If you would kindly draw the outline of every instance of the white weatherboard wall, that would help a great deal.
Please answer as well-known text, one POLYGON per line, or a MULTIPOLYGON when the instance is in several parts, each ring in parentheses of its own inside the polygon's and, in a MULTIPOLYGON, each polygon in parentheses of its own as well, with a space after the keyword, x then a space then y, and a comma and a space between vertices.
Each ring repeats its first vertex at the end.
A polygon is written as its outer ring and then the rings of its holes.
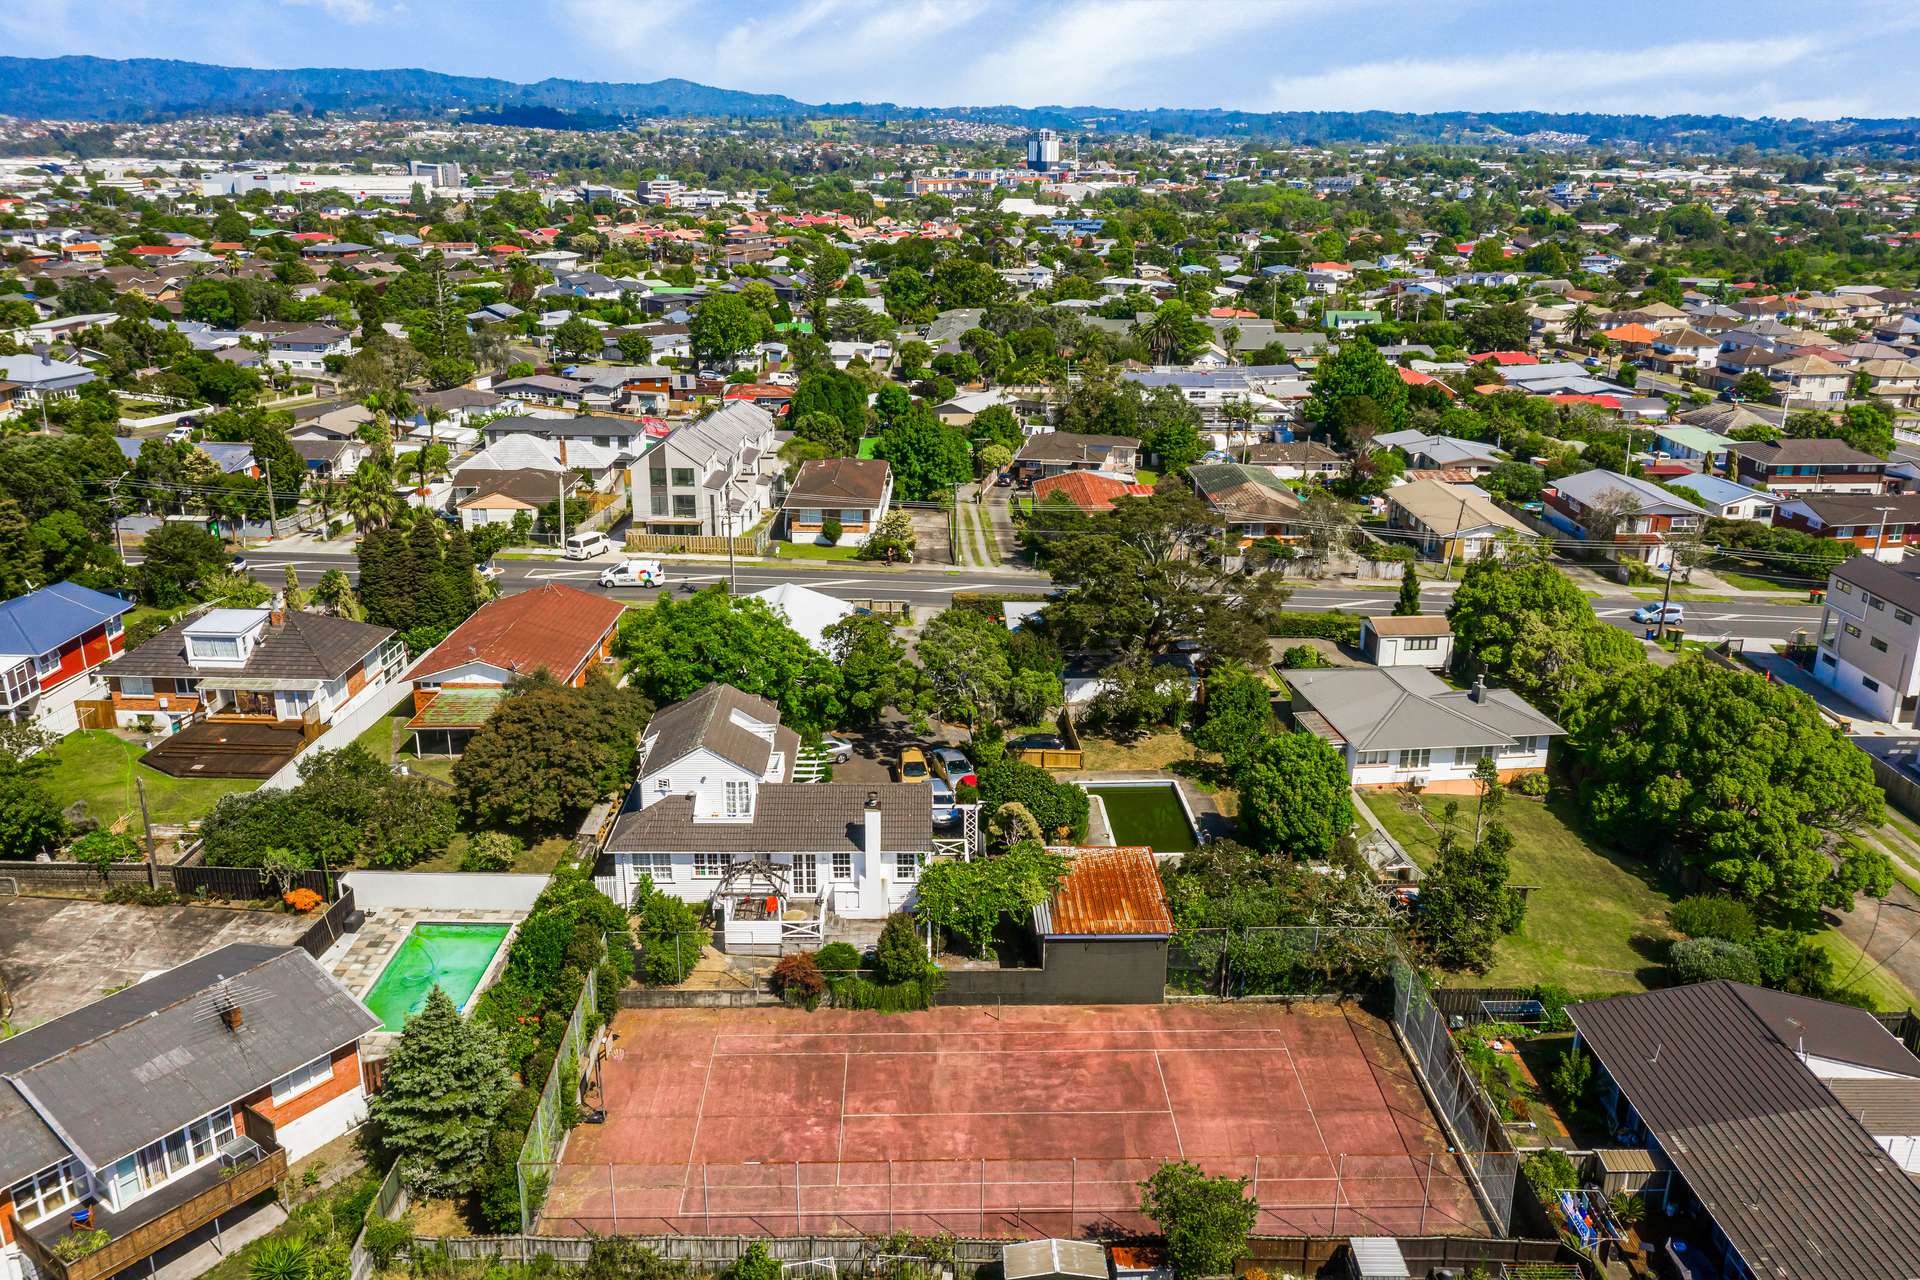
POLYGON ((383 871, 355 870, 342 877, 342 883, 353 890, 356 910, 409 909, 425 911, 475 909, 528 912, 550 877, 536 874, 383 871))

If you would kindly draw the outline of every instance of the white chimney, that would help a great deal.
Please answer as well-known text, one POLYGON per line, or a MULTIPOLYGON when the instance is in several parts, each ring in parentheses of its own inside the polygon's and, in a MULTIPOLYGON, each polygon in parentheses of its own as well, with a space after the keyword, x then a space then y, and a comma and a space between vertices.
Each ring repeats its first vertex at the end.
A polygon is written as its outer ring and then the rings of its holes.
POLYGON ((1487 691, 1483 676, 1476 676, 1474 684, 1469 692, 1470 700, 1475 703, 1485 703, 1487 691))
POLYGON ((877 791, 868 791, 863 814, 863 848, 869 856, 872 865, 877 866, 882 850, 881 810, 877 791))

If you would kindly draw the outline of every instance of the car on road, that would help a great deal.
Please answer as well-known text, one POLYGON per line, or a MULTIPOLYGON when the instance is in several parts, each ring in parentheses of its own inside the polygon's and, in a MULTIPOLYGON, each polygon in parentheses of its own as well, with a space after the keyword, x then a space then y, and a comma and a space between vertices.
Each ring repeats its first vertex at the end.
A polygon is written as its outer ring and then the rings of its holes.
POLYGON ((784 371, 777 371, 766 375, 764 380, 770 385, 792 387, 797 386, 797 377, 792 373, 784 371))
POLYGON ((1009 472, 1004 472, 999 475, 995 481, 995 487, 1014 487, 1016 480, 1013 474, 1009 472))
POLYGON ((953 747, 934 747, 926 752, 930 767, 936 776, 956 788, 963 785, 978 785, 977 775, 974 766, 964 753, 953 747))
POLYGON ((664 586, 668 578, 661 562, 657 560, 626 560, 608 567, 599 574, 598 583, 602 588, 625 587, 651 588, 664 586))
POLYGON ((1649 603, 1637 609, 1632 614, 1632 620, 1638 623, 1652 623, 1676 625, 1685 623, 1684 607, 1679 604, 1668 604, 1664 606, 1649 603))
POLYGON ((168 431, 164 438, 169 443, 177 443, 189 441, 195 428, 190 422, 181 422, 168 431))
POLYGON ((923 783, 931 780, 932 776, 924 753, 918 747, 907 747, 900 750, 894 768, 897 781, 905 783, 923 783))
POLYGON ((936 777, 931 779, 932 801, 932 820, 935 826, 944 828, 956 825, 961 819, 960 810, 956 807, 954 791, 945 781, 936 777))
POLYGON ((497 581, 503 576, 504 570, 501 566, 490 561, 479 568, 478 572, 483 579, 489 582, 497 581))
POLYGON ((231 557, 228 567, 229 572, 237 574, 243 574, 250 571, 250 564, 244 553, 236 553, 231 557))
POLYGON ((1019 736, 1006 742, 1006 749, 1009 754, 1025 750, 1048 751, 1067 750, 1066 745, 1061 737, 1054 734, 1032 733, 1019 736))
POLYGON ((824 734, 819 743, 820 752, 831 764, 840 765, 848 763, 851 759, 853 752, 852 744, 848 740, 832 734, 824 734))
POLYGON ((571 534, 567 537, 563 552, 565 558, 571 560, 591 559, 614 552, 616 546, 604 532, 591 531, 571 534))

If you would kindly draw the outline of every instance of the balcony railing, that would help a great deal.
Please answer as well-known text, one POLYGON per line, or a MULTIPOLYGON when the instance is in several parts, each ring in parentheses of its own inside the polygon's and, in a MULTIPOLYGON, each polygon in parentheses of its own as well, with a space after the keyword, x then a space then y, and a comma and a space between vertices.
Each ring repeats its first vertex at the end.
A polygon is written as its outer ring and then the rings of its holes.
POLYGON ((286 1175, 288 1162, 285 1150, 277 1148, 261 1153, 253 1162, 231 1170, 216 1162, 197 1169, 116 1213, 97 1206, 93 1210, 94 1228, 108 1232, 108 1242, 97 1249, 73 1260, 61 1259, 54 1246, 69 1233, 66 1215, 59 1215, 33 1229, 19 1233, 19 1241, 42 1275, 54 1280, 101 1280, 140 1262, 276 1185, 286 1175))

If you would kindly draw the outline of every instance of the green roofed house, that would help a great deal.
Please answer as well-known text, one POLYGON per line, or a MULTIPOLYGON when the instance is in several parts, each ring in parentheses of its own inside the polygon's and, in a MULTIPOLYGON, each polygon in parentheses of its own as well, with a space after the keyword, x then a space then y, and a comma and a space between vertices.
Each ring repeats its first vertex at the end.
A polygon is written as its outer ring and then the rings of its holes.
POLYGON ((482 727, 506 695, 505 687, 444 688, 409 720, 405 727, 413 735, 414 751, 417 756, 459 756, 473 733, 482 727))
POLYGON ((1683 424, 1666 424, 1655 428, 1652 432, 1655 448, 1676 460, 1694 463, 1703 471, 1716 471, 1723 468, 1729 450, 1734 442, 1729 438, 1705 427, 1683 424))
POLYGON ((1294 490, 1265 467, 1239 463, 1212 463, 1191 466, 1186 474, 1195 491, 1213 511, 1224 517, 1230 533, 1242 547, 1264 537, 1288 538, 1296 535, 1295 525, 1302 507, 1294 490))
POLYGON ((1382 313, 1372 310, 1329 310, 1323 313, 1323 323, 1328 330, 1344 333, 1369 325, 1381 323, 1382 313))

